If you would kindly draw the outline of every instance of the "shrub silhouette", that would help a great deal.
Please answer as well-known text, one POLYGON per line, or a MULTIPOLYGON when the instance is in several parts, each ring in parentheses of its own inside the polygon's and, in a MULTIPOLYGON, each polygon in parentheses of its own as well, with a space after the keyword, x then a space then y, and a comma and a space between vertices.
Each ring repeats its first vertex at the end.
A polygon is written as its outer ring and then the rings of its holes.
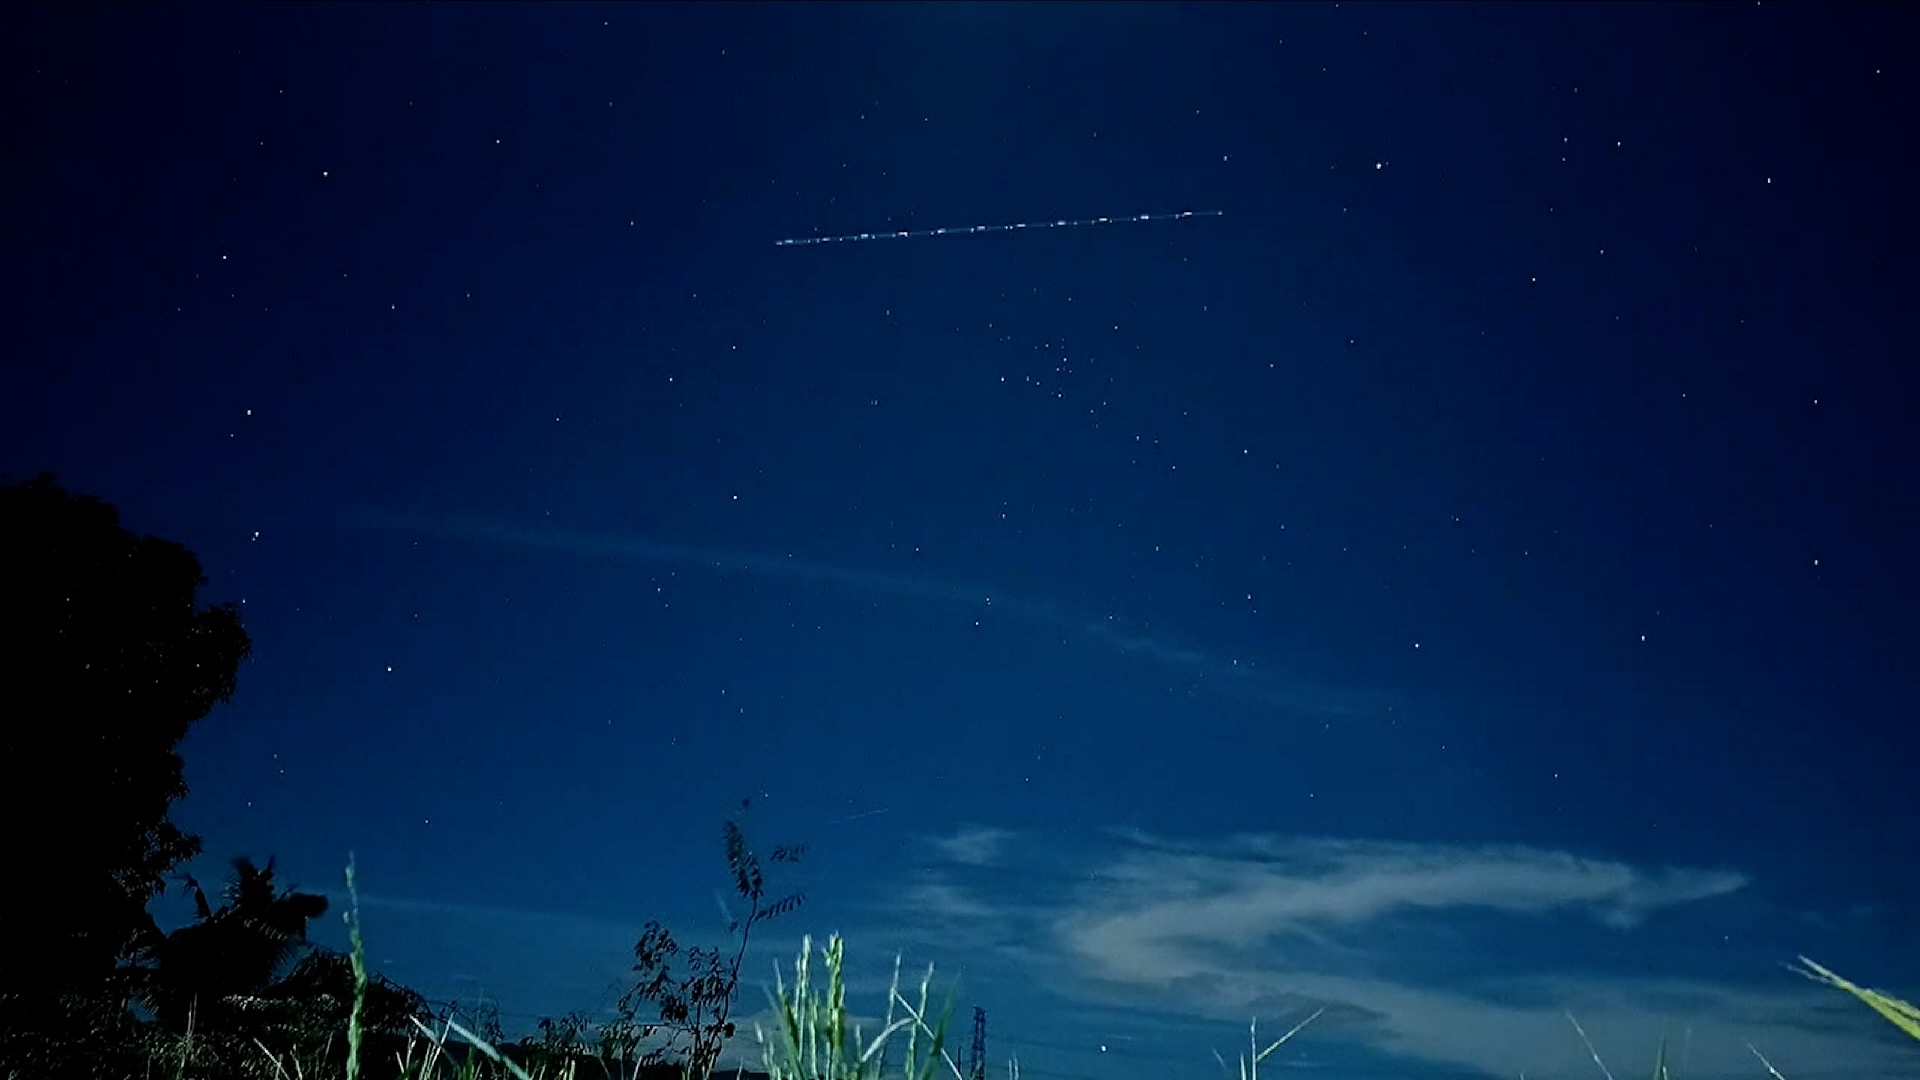
MULTIPOLYGON (((680 942, 658 921, 649 921, 634 948, 636 982, 620 999, 617 1019, 603 1027, 600 1041, 602 1055, 619 1061, 629 1058, 642 1040, 664 1033, 666 1042, 649 1050, 638 1059, 642 1066, 658 1066, 680 1053, 683 1073, 692 1080, 708 1080, 726 1043, 737 1034, 730 1014, 737 995, 740 971, 753 927, 762 921, 792 911, 804 903, 804 894, 794 892, 769 901, 759 858, 749 846, 738 817, 722 824, 722 841, 735 892, 749 905, 745 916, 728 924, 727 931, 738 934, 737 947, 729 957, 722 948, 693 948, 686 951, 687 974, 676 976, 671 964, 681 950, 680 942), (655 1018, 640 1020, 642 1005, 650 1005, 655 1018)), ((775 847, 769 861, 797 863, 806 850, 805 844, 775 847)), ((742 817, 752 801, 741 801, 742 817)))

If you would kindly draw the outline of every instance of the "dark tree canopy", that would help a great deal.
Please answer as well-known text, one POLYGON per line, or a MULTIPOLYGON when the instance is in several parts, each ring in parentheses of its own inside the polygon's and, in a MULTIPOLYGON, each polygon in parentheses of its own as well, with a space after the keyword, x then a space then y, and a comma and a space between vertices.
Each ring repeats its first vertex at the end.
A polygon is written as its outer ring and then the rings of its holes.
POLYGON ((142 951, 149 965, 145 999, 161 1023, 175 1031, 185 1031, 189 1017, 197 1012, 202 1023, 218 1020, 233 1009, 231 998, 257 998, 266 994, 306 941, 308 924, 325 913, 329 904, 323 896, 278 887, 272 858, 263 868, 244 856, 233 859, 233 869, 222 894, 224 903, 214 909, 198 882, 188 878, 188 888, 196 903, 196 921, 152 942, 142 951))
POLYGON ((178 544, 129 532, 111 505, 64 490, 51 476, 0 485, 0 641, 0 684, 7 696, 0 724, 0 753, 15 781, 0 785, 0 818, 13 833, 7 888, 0 890, 0 994, 96 985, 152 926, 145 905, 163 888, 167 872, 200 848, 168 820, 169 807, 186 792, 177 745, 193 724, 230 696, 250 642, 232 605, 200 607, 195 594, 206 581, 196 556, 178 544))

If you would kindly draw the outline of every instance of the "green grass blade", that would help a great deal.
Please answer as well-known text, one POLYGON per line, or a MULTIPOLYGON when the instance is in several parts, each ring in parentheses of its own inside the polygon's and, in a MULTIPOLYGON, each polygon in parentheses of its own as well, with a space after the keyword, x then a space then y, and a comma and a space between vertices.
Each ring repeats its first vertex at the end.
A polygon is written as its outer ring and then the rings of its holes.
POLYGON ((1788 969, 1812 980, 1842 990, 1873 1009, 1908 1035, 1920 1040, 1920 1008, 1910 1003, 1872 989, 1856 985, 1802 955, 1799 960, 1803 967, 1796 968, 1789 965, 1788 969))

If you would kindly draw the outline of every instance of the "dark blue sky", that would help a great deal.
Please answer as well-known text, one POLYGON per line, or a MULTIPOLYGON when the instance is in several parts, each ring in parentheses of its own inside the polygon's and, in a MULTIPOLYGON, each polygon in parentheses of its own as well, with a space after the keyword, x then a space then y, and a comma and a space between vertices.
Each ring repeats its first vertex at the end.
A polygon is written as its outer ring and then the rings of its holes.
POLYGON ((1211 1078, 1257 1016, 1265 1033, 1330 1008, 1288 1051, 1337 1075, 1571 1075, 1592 1065, 1562 1010, 1574 1011, 1616 1071, 1645 1068, 1664 1030, 1695 1077, 1756 1075, 1749 1040, 1791 1077, 1888 1075, 1913 1052, 1864 1008, 1779 969, 1798 952, 1891 990, 1920 986, 1913 849, 1916 531, 1909 117, 1916 95, 1912 17, 1871 5, 1341 5, 45 6, 6 11, 9 379, 0 404, 0 472, 48 471, 202 556, 213 599, 240 602, 256 647, 237 694, 183 744, 192 791, 175 818, 208 840, 203 873, 244 852, 335 896, 348 851, 357 853, 375 959, 434 1000, 492 998, 512 1025, 609 1002, 641 922, 658 917, 695 940, 721 939, 719 821, 751 794, 753 836, 813 845, 787 880, 810 899, 757 938, 746 1005, 806 932, 848 934, 856 1004, 877 1013, 894 954, 960 978, 959 1002, 987 1008, 991 1057, 1036 1080, 1211 1078), (779 239, 1187 211, 1221 216, 789 247, 779 239))

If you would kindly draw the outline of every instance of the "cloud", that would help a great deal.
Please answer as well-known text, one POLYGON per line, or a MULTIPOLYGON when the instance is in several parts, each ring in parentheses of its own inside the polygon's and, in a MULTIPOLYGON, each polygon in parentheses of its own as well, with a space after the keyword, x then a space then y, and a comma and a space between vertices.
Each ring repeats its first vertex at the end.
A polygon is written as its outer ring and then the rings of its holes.
POLYGON ((1093 617, 1041 600, 1014 596, 985 584, 951 582, 748 551, 661 543, 640 536, 546 528, 537 529, 482 519, 397 513, 360 507, 344 515, 348 526, 383 531, 425 533, 455 539, 601 559, 616 559, 705 569, 720 573, 744 573, 862 593, 994 612, 1064 633, 1080 635, 1123 654, 1137 656, 1182 673, 1197 685, 1231 698, 1318 716, 1340 717, 1381 711, 1397 699, 1376 691, 1325 685, 1268 667, 1251 658, 1222 657, 1191 645, 1127 627, 1117 616, 1093 617))
POLYGON ((1016 834, 1004 829, 976 825, 965 827, 950 836, 935 838, 932 843, 938 854, 951 862, 976 866, 990 865, 996 860, 1002 848, 1016 834))
POLYGON ((1101 870, 1102 877, 1125 887, 1123 902, 1107 910, 1100 904, 1076 913, 1061 925, 1066 942, 1084 959, 1123 977, 1134 977, 1195 956, 1195 946, 1244 950, 1292 933, 1326 933, 1363 927, 1400 912, 1472 909, 1519 915, 1575 910, 1617 928, 1631 928, 1661 908, 1730 893, 1746 884, 1741 874, 1712 870, 1642 871, 1619 863, 1519 847, 1446 847, 1381 842, 1244 838, 1236 850, 1204 851, 1145 845, 1101 870))
MULTIPOLYGON (((531 922, 546 925, 557 923, 574 923, 596 926, 626 926, 622 923, 569 913, 514 908, 435 899, 396 897, 360 892, 356 899, 361 908, 372 908, 404 913, 437 916, 453 916, 469 920, 499 923, 531 922)), ((355 898, 343 890, 320 890, 334 907, 340 908, 353 903, 355 898)))
MULTIPOLYGON (((848 1002, 869 1015, 884 1010, 897 954, 903 989, 914 995, 929 958, 936 963, 935 999, 954 983, 995 1012, 999 1053, 1020 1053, 1030 1075, 1107 1077, 1212 1080, 1214 1047, 1231 1060, 1257 1017, 1263 1043, 1317 1008, 1327 1010, 1273 1067, 1308 1064, 1419 1075, 1422 1065, 1490 1076, 1577 1075, 1595 1070, 1566 1013, 1576 1016, 1616 1075, 1644 1067, 1662 1041, 1689 1078, 1762 1075, 1748 1040, 1793 1078, 1898 1076, 1912 1050, 1876 1033, 1877 1019, 1847 998, 1755 963, 1757 982, 1709 977, 1653 945, 1747 892, 1747 875, 1719 867, 1653 867, 1537 847, 1247 835, 1198 842, 1117 828, 1068 836, 970 824, 926 839, 906 881, 871 880, 866 908, 837 912, 849 943, 848 1002), (1125 1049, 1125 1059, 1100 1055, 1100 1043, 1125 1049)), ((403 941, 410 970, 394 974, 434 998, 471 1000, 480 991, 502 1002, 511 1029, 527 1029, 535 1016, 584 1007, 603 1016, 626 972, 635 928, 614 919, 477 904, 362 894, 372 946, 403 941)), ((789 977, 800 926, 755 939, 740 1007, 749 1033, 776 965, 789 977)), ((750 1036, 730 1050, 729 1067, 758 1061, 750 1036)), ((1789 912, 1782 935, 1797 936, 1807 923, 1789 912)))
POLYGON ((1593 1068, 1567 1014, 1576 1016, 1608 1062, 1642 1068, 1662 1039, 1687 1056, 1687 1076, 1756 1074, 1750 1041, 1790 1075, 1894 1076, 1907 1048, 1870 1038, 1873 1018, 1842 998, 1782 977, 1750 985, 1730 985, 1661 968, 1643 933, 1662 918, 1694 905, 1728 901, 1749 885, 1744 873, 1713 867, 1646 867, 1541 848, 1246 836, 1201 844, 1115 830, 1088 847, 974 826, 934 843, 949 858, 904 895, 915 927, 939 926, 1016 983, 1049 988, 1059 999, 1049 1010, 1116 1010, 1115 1017, 1151 1010, 1167 1023, 1244 1026, 1250 1016, 1283 1028, 1319 1007, 1328 1010, 1313 1030, 1320 1043, 1510 1078, 1593 1068), (1018 874, 1026 887, 1011 895, 982 886, 1018 874), (1618 957, 1643 955, 1647 965, 1623 974, 1618 957), (976 857, 982 835, 992 835, 990 868, 976 857))

